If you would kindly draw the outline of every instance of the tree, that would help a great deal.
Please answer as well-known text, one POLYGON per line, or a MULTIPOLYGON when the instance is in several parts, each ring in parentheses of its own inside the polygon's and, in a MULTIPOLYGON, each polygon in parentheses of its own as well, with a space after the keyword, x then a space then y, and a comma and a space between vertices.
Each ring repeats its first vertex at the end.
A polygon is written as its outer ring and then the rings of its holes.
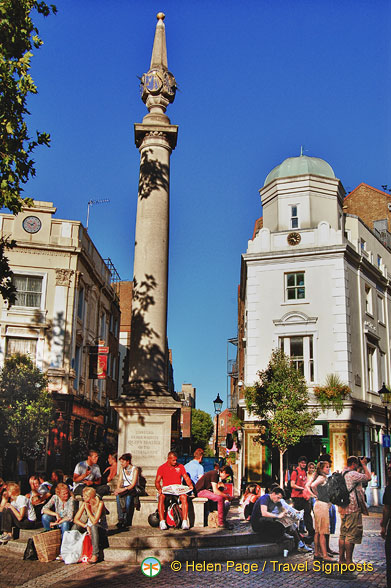
MULTIPOLYGON (((35 139, 31 138, 25 119, 30 114, 27 105, 29 95, 37 93, 37 88, 29 73, 33 47, 37 50, 43 43, 39 36, 39 32, 31 17, 33 11, 45 16, 56 13, 56 7, 37 0, 3 0, 0 4, 0 178, 0 207, 6 207, 14 214, 20 212, 23 206, 32 206, 32 198, 22 198, 23 185, 36 174, 35 165, 32 154, 38 145, 50 145, 50 134, 36 131, 35 139)), ((6 273, 3 273, 4 268, 0 267, 0 282, 3 296, 9 303, 13 302, 12 295, 15 290, 10 290, 10 297, 6 288, 13 285, 7 273, 9 269, 8 262, 0 250, 0 259, 5 259, 6 273)), ((2 244, 7 247, 6 239, 2 244)))
POLYGON ((259 381, 245 390, 247 408, 260 419, 258 442, 269 441, 273 447, 277 447, 280 453, 280 484, 283 484, 283 455, 290 446, 296 445, 305 434, 313 427, 317 415, 317 411, 308 407, 309 398, 307 386, 304 378, 294 367, 287 356, 280 350, 273 350, 267 369, 258 372, 259 381))
POLYGON ((33 363, 27 355, 16 354, 6 359, 0 374, 0 440, 2 448, 11 443, 16 444, 21 452, 25 453, 35 445, 40 444, 48 432, 53 417, 54 409, 52 397, 47 390, 47 378, 33 363))
POLYGON ((213 433, 214 427, 212 419, 210 415, 206 412, 199 409, 192 409, 192 424, 191 428, 192 444, 193 448, 199 448, 206 449, 206 448, 213 433))

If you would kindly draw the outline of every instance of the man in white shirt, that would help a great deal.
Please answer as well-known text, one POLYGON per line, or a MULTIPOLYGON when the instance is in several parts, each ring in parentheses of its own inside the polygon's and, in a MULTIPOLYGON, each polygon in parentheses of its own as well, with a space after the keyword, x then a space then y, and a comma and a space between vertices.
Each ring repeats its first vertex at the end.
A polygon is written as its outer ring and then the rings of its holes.
POLYGON ((73 489, 75 497, 81 495, 83 490, 86 486, 92 486, 100 497, 110 493, 110 488, 106 485, 101 486, 101 472, 97 463, 99 456, 96 450, 90 450, 86 461, 80 462, 76 465, 73 476, 73 480, 74 484, 73 489))

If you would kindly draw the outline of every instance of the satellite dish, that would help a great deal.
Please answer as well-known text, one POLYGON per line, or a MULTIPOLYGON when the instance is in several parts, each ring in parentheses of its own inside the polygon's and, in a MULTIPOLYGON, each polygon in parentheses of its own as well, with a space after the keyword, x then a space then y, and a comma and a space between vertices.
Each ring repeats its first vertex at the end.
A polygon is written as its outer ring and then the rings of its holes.
POLYGON ((391 213, 391 202, 389 202, 387 206, 388 209, 391 213))

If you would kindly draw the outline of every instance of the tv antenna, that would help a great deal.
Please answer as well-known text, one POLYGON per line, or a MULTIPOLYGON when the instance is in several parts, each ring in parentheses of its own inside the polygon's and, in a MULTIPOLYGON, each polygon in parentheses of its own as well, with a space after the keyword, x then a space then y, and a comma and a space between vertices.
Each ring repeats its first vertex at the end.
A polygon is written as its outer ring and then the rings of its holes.
POLYGON ((87 210, 86 229, 88 231, 90 209, 90 207, 94 205, 108 203, 110 202, 110 199, 106 199, 92 200, 92 199, 88 201, 87 210))

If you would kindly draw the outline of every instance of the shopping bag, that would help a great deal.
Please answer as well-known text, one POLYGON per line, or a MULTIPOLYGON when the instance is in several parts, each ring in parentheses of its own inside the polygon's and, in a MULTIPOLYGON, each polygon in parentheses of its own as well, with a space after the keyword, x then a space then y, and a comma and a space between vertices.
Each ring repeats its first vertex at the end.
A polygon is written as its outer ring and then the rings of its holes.
POLYGON ((83 542, 81 558, 81 562, 86 563, 87 563, 88 559, 92 556, 93 550, 91 539, 89 534, 87 533, 84 538, 83 542))
POLYGON ((69 531, 65 531, 63 536, 60 553, 61 557, 66 564, 70 564, 77 563, 82 555, 83 543, 86 533, 81 533, 77 530, 71 530, 69 531))

